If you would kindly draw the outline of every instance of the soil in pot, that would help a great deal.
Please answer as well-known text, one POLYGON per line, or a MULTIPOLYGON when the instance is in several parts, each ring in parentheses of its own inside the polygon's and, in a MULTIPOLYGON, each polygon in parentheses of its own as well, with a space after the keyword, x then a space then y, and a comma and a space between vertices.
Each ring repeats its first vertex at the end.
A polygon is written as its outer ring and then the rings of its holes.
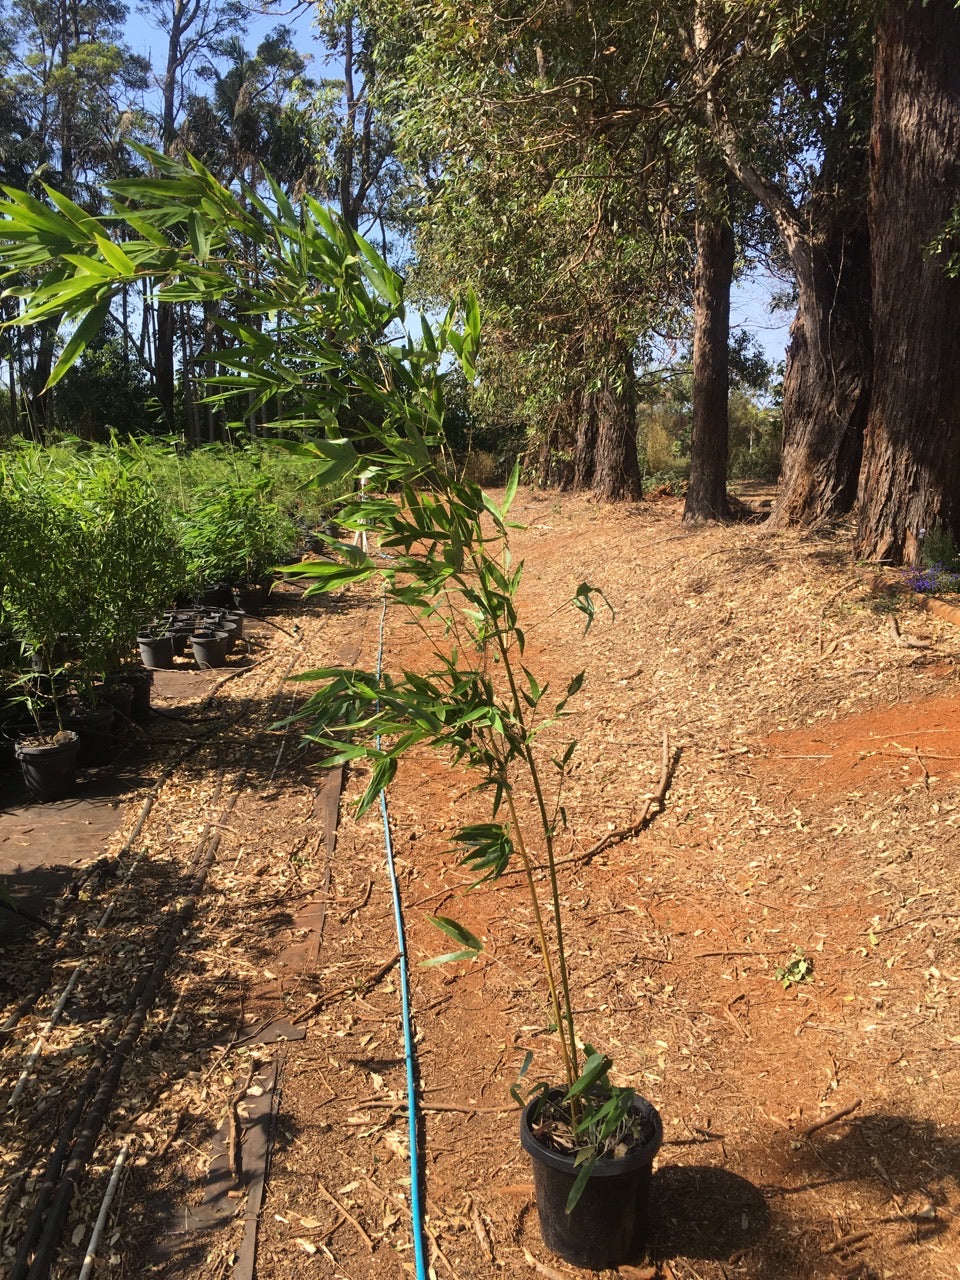
MULTIPOLYGON (((531 1158, 541 1234, 545 1244, 572 1265, 599 1270, 616 1267, 639 1258, 644 1253, 647 1215, 653 1160, 662 1143, 663 1133, 659 1114, 647 1100, 636 1096, 633 1107, 641 1114, 640 1137, 620 1156, 602 1156, 597 1162, 581 1196, 570 1213, 566 1212, 567 1199, 579 1172, 574 1153, 553 1149, 537 1132, 536 1116, 543 1101, 539 1096, 526 1105, 521 1118, 521 1143, 531 1158)), ((550 1097, 557 1102, 563 1091, 551 1091, 550 1097)))
POLYGON ((79 742, 77 733, 63 729, 48 739, 39 738, 25 739, 17 743, 16 752, 30 799, 42 802, 52 801, 64 798, 72 794, 76 785, 77 759, 79 742))

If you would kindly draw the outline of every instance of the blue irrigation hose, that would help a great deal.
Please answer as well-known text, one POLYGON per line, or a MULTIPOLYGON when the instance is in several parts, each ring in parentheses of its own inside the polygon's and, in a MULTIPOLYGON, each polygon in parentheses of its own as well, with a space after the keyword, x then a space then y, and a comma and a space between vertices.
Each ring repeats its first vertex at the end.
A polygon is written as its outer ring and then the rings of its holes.
MULTIPOLYGON (((415 1052, 411 1018, 406 947, 400 894, 396 873, 385 790, 380 793, 387 867, 390 883, 398 947, 408 1111, 411 1183, 411 1213, 416 1272, 416 1280, 429 1280, 424 1245, 423 1212, 420 1192, 421 1180, 418 1139, 418 1116, 415 1086, 415 1052)), ((379 627, 377 666, 377 681, 381 679, 387 599, 385 592, 379 627)), ((379 748, 381 739, 378 733, 375 745, 379 748)))

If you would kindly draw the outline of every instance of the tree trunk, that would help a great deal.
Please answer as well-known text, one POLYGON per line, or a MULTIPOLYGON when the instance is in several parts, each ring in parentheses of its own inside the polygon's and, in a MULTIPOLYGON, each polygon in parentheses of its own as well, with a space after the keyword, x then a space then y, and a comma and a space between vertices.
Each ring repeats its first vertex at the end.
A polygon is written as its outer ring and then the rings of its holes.
POLYGON ((642 497, 642 480, 638 458, 636 389, 632 353, 621 349, 619 367, 608 368, 601 387, 595 394, 597 427, 596 448, 596 463, 592 484, 594 494, 598 500, 606 502, 637 501, 642 497))
POLYGON ((47 433, 50 404, 50 396, 45 390, 54 365, 57 325, 49 322, 36 326, 36 337, 37 345, 35 359, 29 382, 29 387, 26 399, 31 438, 41 443, 45 442, 47 433))
POLYGON ((698 185, 698 208, 695 231, 697 255, 694 276, 694 305, 691 467, 683 520, 689 522, 710 520, 725 521, 731 518, 727 496, 730 292, 734 267, 735 247, 733 230, 728 211, 723 209, 723 189, 703 178, 698 185))
POLYGON ((176 327, 175 307, 170 303, 156 303, 156 333, 154 367, 154 387, 157 398, 165 416, 167 429, 173 429, 175 422, 175 362, 174 358, 176 327))
POLYGON ((870 385, 869 259, 866 227, 851 224, 849 211, 835 205, 821 234, 795 249, 791 257, 797 276, 799 307, 791 329, 783 391, 783 461, 778 495, 770 521, 772 528, 792 524, 821 525, 847 514, 855 503, 870 385))
POLYGON ((960 15, 952 0, 893 0, 882 10, 876 48, 874 113, 871 140, 870 220, 871 224, 875 377, 861 470, 857 554, 865 559, 917 562, 924 530, 939 524, 960 539, 960 361, 957 357, 957 335, 960 331, 960 280, 946 277, 943 262, 926 248, 941 231, 950 211, 960 203, 960 15))
POLYGON ((590 489, 593 485, 597 467, 597 446, 599 430, 598 425, 597 396, 594 392, 583 390, 577 397, 577 407, 575 416, 576 432, 574 447, 572 486, 575 491, 590 489))

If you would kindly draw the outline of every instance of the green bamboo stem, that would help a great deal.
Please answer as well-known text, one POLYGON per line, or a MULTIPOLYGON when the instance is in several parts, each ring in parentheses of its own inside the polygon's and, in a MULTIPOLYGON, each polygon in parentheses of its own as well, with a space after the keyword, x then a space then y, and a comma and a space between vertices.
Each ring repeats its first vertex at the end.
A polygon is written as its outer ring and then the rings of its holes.
POLYGON ((545 971, 551 1001, 553 1016, 558 1029, 565 1073, 570 1084, 577 1078, 575 1042, 568 1044, 564 1028, 564 1012, 561 1005, 545 930, 531 862, 516 811, 511 791, 506 788, 506 799, 515 835, 515 845, 523 866, 533 907, 539 947, 545 971))

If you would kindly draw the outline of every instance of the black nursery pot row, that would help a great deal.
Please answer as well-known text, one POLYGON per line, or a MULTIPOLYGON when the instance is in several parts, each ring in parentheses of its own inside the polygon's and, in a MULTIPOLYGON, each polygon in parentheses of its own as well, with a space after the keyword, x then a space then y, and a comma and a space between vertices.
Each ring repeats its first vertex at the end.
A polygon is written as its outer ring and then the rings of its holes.
POLYGON ((138 637, 141 659, 147 669, 169 669, 173 667, 175 657, 185 655, 188 643, 200 668, 222 666, 238 640, 242 638, 245 615, 243 610, 219 610, 207 608, 199 612, 195 610, 169 611, 154 628, 138 637))
POLYGON ((128 721, 145 722, 150 716, 151 671, 134 671, 123 673, 123 679, 108 682, 101 692, 101 702, 97 708, 66 717, 62 729, 44 738, 25 738, 15 744, 15 754, 19 762, 28 794, 33 801, 45 802, 66 798, 74 792, 78 770, 98 767, 111 762, 123 735, 123 725, 128 721))

